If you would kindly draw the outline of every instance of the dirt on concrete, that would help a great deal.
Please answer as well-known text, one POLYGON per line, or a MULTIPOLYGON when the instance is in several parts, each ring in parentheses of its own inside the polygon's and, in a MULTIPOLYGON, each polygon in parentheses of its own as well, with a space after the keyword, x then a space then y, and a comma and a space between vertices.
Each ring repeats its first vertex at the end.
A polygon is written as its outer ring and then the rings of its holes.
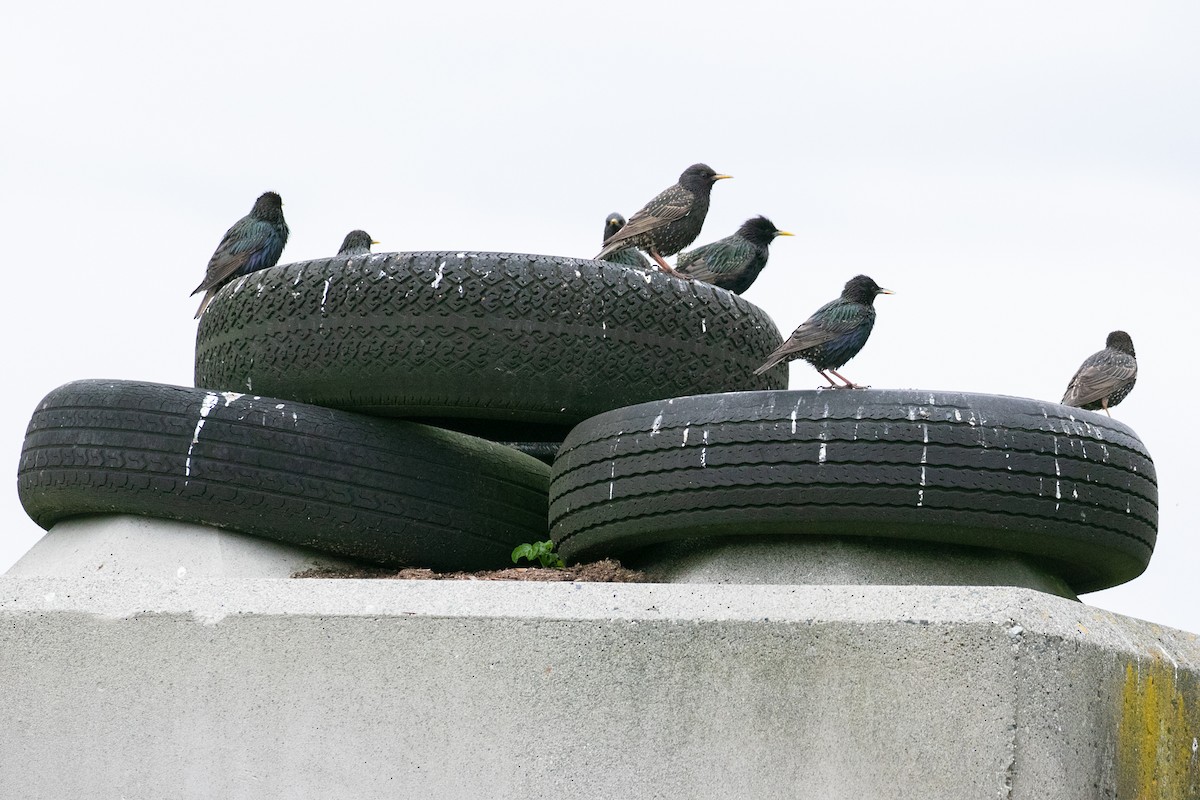
POLYGON ((298 578, 349 578, 353 579, 438 580, 562 581, 595 582, 649 582, 645 573, 623 567, 618 561, 608 559, 601 561, 578 564, 563 568, 519 567, 488 571, 439 573, 424 568, 406 568, 398 570, 379 567, 345 568, 315 568, 296 573, 291 577, 298 578))

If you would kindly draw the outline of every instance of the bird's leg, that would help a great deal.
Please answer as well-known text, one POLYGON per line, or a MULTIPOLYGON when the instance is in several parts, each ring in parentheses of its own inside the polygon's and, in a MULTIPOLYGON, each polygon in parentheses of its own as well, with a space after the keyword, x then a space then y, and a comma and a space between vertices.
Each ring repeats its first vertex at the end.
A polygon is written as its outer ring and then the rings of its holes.
MULTIPOLYGON (((828 376, 824 370, 818 370, 819 374, 821 374, 829 383, 831 388, 841 388, 828 376)), ((823 388, 822 386, 818 388, 823 388)))
POLYGON ((1111 418, 1111 414, 1108 407, 1108 398, 1106 397, 1102 399, 1102 406, 1108 416, 1111 418))
MULTIPOLYGON (((850 381, 833 369, 828 369, 832 374, 844 382, 845 386, 844 388, 857 389, 861 389, 870 388, 867 386, 857 385, 850 381)), ((841 388, 840 386, 835 388, 841 388)))
POLYGON ((648 252, 664 272, 672 276, 683 279, 688 279, 688 277, 678 272, 667 263, 659 254, 655 248, 650 248, 648 252))

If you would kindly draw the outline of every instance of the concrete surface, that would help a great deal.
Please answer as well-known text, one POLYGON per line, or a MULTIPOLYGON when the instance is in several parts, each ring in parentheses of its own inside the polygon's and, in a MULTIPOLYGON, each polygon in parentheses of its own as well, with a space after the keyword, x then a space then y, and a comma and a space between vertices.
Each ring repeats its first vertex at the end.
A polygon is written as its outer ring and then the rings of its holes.
POLYGON ((622 557, 628 565, 649 572, 657 580, 669 583, 687 583, 889 585, 1011 586, 1036 589, 1071 599, 1078 599, 1066 583, 1016 554, 980 548, 926 542, 864 537, 808 536, 784 537, 776 536, 744 537, 717 539, 710 537, 658 545, 622 557))
POLYGON ((321 552, 209 526, 147 517, 113 514, 65 520, 55 525, 5 574, 10 577, 42 577, 85 578, 106 577, 172 579, 183 577, 225 579, 285 578, 309 568, 348 566, 352 562, 321 552))
POLYGON ((361 580, 94 580, 3 577, 0 591, 0 797, 143 798, 821 798, 1020 799, 1194 797, 1200 784, 1200 639, 1040 592, 1013 588, 452 582, 361 580))

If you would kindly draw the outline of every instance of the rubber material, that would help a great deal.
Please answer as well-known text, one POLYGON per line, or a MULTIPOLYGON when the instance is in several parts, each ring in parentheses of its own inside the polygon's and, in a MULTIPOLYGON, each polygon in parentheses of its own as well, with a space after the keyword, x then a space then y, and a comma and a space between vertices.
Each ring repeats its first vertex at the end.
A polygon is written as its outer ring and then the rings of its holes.
POLYGON ((552 465, 558 451, 561 446, 561 441, 502 441, 498 443, 511 447, 544 463, 548 466, 552 465))
POLYGON ((269 398, 125 381, 80 381, 52 390, 33 414, 24 442, 18 474, 18 495, 28 515, 45 529, 60 520, 88 514, 127 513, 206 524, 384 564, 421 566, 439 570, 477 570, 510 566, 510 552, 517 544, 546 538, 547 465, 512 449, 464 435, 400 420, 387 420, 269 398))
POLYGON ((489 425, 469 430, 496 439, 539 439, 526 427, 531 423, 565 431, 582 420, 615 407, 684 394, 787 387, 785 367, 756 378, 752 373, 783 340, 767 313, 732 293, 708 285, 604 262, 524 254, 421 252, 327 259, 277 266, 232 283, 215 298, 199 325, 196 344, 195 385, 214 389, 254 392, 367 413, 442 421, 489 420, 489 425), (527 426, 508 432, 497 421, 527 426))
POLYGON ((615 410, 583 422, 568 435, 554 464, 550 493, 551 533, 565 559, 576 560, 616 555, 651 544, 703 536, 782 534, 868 535, 972 545, 1025 554, 1082 593, 1126 582, 1144 571, 1155 545, 1157 526, 1157 485, 1153 463, 1141 441, 1129 427, 1099 414, 1045 402, 987 395, 918 391, 826 390, 737 393, 684 397, 615 410))

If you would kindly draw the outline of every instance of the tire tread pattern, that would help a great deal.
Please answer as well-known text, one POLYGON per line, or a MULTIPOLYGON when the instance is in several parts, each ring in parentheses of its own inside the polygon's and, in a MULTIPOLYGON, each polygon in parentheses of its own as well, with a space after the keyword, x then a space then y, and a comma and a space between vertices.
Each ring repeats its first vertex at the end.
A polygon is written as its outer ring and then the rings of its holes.
POLYGON ((554 463, 550 493, 550 532, 566 558, 594 558, 673 539, 748 533, 838 533, 894 536, 1016 550, 1044 561, 1081 592, 1130 580, 1145 568, 1155 545, 1158 514, 1157 480, 1153 462, 1137 435, 1123 424, 1094 413, 1031 400, 947 392, 830 391, 750 392, 676 398, 615 410, 584 422, 569 434, 554 463))
POLYGON ((125 513, 202 523, 383 564, 471 570, 503 567, 515 545, 544 537, 549 467, 515 450, 461 434, 399 420, 388 420, 259 396, 126 381, 80 381, 57 388, 42 401, 29 422, 18 471, 18 495, 28 515, 45 529, 62 519, 89 514, 125 513))
POLYGON ((372 414, 434 418, 473 418, 557 426, 564 431, 581 420, 616 407, 683 394, 786 387, 787 371, 781 368, 757 377, 752 372, 782 340, 775 325, 763 310, 720 288, 605 262, 523 254, 416 252, 317 260, 273 267, 231 283, 215 299, 200 322, 196 345, 195 382, 199 387, 260 393, 372 414))

